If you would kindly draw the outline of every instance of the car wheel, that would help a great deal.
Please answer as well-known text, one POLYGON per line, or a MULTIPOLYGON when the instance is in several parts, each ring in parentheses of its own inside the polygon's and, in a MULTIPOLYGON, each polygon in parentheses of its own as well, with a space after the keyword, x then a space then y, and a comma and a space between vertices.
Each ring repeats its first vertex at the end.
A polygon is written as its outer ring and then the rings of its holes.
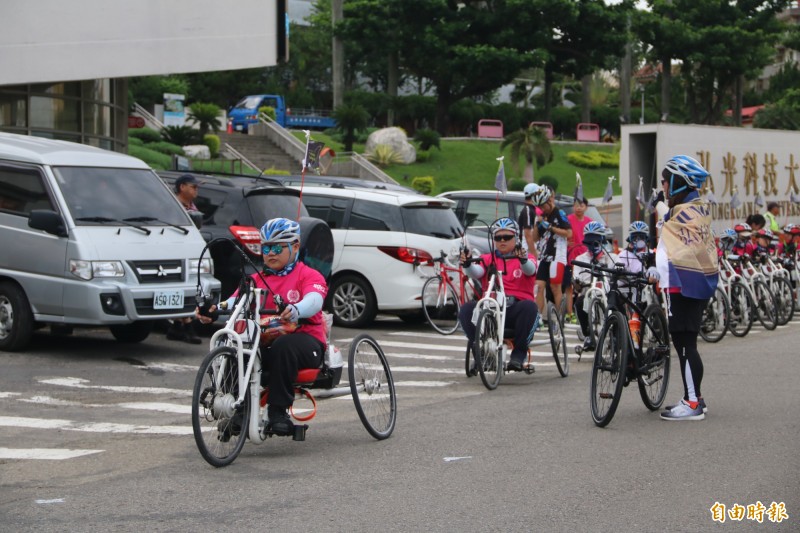
POLYGON ((110 331, 117 341, 123 343, 137 343, 147 339, 153 328, 153 321, 137 321, 129 324, 115 325, 109 326, 110 331))
POLYGON ((345 275, 333 281, 330 291, 330 310, 333 315, 335 324, 344 327, 362 327, 373 321, 377 313, 377 307, 375 295, 368 282, 359 276, 351 275, 345 275))
POLYGON ((0 283, 0 350, 7 351, 16 351, 23 350, 28 344, 31 338, 34 325, 33 315, 27 298, 21 287, 11 282, 0 283))

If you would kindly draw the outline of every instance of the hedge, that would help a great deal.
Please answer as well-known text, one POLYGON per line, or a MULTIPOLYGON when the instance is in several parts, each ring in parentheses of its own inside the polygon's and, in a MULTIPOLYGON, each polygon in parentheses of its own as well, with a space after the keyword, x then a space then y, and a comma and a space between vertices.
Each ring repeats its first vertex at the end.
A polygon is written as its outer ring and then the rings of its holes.
POLYGON ((128 150, 128 154, 142 160, 152 168, 158 170, 169 170, 172 166, 172 160, 171 156, 140 146, 129 145, 128 150))
POLYGON ((435 184, 435 179, 431 176, 424 176, 422 177, 415 177, 412 179, 411 186, 413 189, 423 194, 429 195, 434 190, 435 184))
POLYGON ((162 141, 161 133, 151 128, 144 127, 146 128, 132 128, 128 129, 128 136, 140 139, 146 143, 153 143, 162 141))

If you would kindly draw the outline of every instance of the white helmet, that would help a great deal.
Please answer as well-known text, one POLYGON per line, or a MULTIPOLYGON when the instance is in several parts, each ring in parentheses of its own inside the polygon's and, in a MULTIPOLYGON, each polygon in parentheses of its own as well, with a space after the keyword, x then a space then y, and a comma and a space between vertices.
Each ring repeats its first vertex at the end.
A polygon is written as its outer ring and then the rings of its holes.
POLYGON ((526 184, 523 190, 525 198, 529 198, 535 194, 541 187, 537 184, 533 183, 528 183, 530 184, 526 184))
POLYGON ((542 206, 551 198, 552 194, 551 190, 546 186, 540 186, 538 190, 533 193, 532 198, 533 203, 537 206, 542 206))

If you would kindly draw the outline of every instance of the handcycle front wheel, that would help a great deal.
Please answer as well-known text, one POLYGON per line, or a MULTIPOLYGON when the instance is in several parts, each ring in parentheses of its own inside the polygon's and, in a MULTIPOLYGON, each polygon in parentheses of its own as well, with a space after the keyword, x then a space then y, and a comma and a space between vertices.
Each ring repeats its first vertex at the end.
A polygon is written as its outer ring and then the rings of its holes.
POLYGON ((627 321, 620 312, 614 311, 608 315, 600 335, 593 364, 590 391, 590 403, 592 419, 598 427, 604 427, 610 423, 617 409, 621 396, 624 383, 628 357, 628 338, 627 321))
POLYGON ((192 398, 192 426, 196 444, 203 458, 212 466, 221 467, 231 464, 242 450, 247 436, 251 405, 248 385, 239 383, 238 361, 235 349, 229 346, 221 346, 208 353, 201 364, 195 381, 192 398), (245 387, 244 402, 237 408, 233 407, 242 387, 245 387))
POLYGON ((500 358, 500 354, 503 342, 499 330, 496 312, 491 309, 482 309, 478 318, 473 348, 475 363, 482 381, 486 388, 490 390, 496 389, 499 384, 504 370, 500 358))
POLYGON ((367 334, 360 334, 351 343, 348 356, 348 378, 352 396, 358 416, 366 429, 375 439, 382 440, 388 438, 395 428, 397 413, 396 393, 392 374, 384 352, 375 339, 367 334))
POLYGON ((445 335, 453 334, 459 328, 458 318, 460 307, 458 296, 452 286, 440 275, 428 279, 423 286, 421 296, 423 312, 428 323, 438 332, 445 335))
POLYGON ((668 387, 670 372, 670 354, 668 324, 662 308, 655 304, 652 304, 645 309, 642 319, 642 359, 640 363, 640 372, 637 377, 638 386, 642 400, 646 407, 652 411, 659 409, 663 403, 668 387))
POLYGON ((552 302, 547 302, 548 330, 553 357, 555 360, 558 371, 562 377, 567 377, 569 373, 567 344, 564 334, 564 329, 563 324, 555 306, 552 302))

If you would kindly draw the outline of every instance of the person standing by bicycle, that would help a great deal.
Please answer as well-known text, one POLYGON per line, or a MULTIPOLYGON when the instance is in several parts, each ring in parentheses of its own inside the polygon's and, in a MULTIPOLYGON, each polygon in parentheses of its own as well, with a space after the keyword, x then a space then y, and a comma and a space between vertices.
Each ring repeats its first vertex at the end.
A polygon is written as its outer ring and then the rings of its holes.
POLYGON ((533 182, 525 185, 523 191, 525 199, 525 204, 522 209, 518 218, 518 224, 521 230, 521 234, 524 239, 528 249, 536 257, 536 252, 535 243, 533 239, 533 229, 536 223, 536 219, 537 215, 535 206, 532 199, 534 195, 541 187, 533 182))
MULTIPOLYGON (((618 258, 612 254, 606 252, 603 246, 606 234, 606 228, 600 221, 590 221, 583 230, 583 243, 587 250, 573 260, 586 263, 599 265, 608 268, 614 268, 618 258)), ((581 330, 585 337, 582 351, 588 352, 596 349, 595 340, 589 331, 590 326, 588 313, 590 302, 586 302, 586 289, 592 282, 591 270, 584 267, 573 266, 573 283, 576 287, 575 309, 581 330)))
POLYGON ((661 418, 668 421, 703 420, 705 403, 702 394, 703 364, 697 348, 697 339, 703 311, 718 285, 719 263, 711 226, 711 212, 708 203, 701 199, 698 191, 703 185, 710 173, 692 157, 680 155, 668 159, 662 172, 662 185, 669 208, 662 222, 661 236, 656 250, 656 266, 659 274, 661 289, 666 292, 669 314, 669 329, 672 340, 678 354, 684 387, 684 395, 682 401, 661 413, 661 418))
POLYGON ((567 265, 567 244, 572 235, 572 229, 569 221, 564 211, 556 207, 554 195, 548 187, 542 186, 532 197, 533 203, 542 210, 542 219, 534 227, 533 238, 537 245, 540 263, 537 273, 537 284, 536 303, 540 309, 545 309, 545 300, 548 283, 553 295, 553 299, 556 309, 560 310, 562 295, 562 285, 567 265))
MULTIPOLYGON (((530 342, 533 337, 540 312, 533 298, 534 281, 537 269, 537 261, 520 243, 518 223, 509 218, 500 218, 492 224, 490 229, 495 247, 493 253, 484 254, 476 260, 469 259, 462 250, 460 261, 467 275, 472 279, 481 280, 484 291, 487 287, 489 278, 495 270, 502 272, 507 310, 506 315, 506 325, 514 330, 514 344, 507 370, 522 371, 530 342)), ((464 303, 459 312, 459 321, 470 345, 474 342, 476 330, 472 315, 477 304, 476 300, 464 303)))

